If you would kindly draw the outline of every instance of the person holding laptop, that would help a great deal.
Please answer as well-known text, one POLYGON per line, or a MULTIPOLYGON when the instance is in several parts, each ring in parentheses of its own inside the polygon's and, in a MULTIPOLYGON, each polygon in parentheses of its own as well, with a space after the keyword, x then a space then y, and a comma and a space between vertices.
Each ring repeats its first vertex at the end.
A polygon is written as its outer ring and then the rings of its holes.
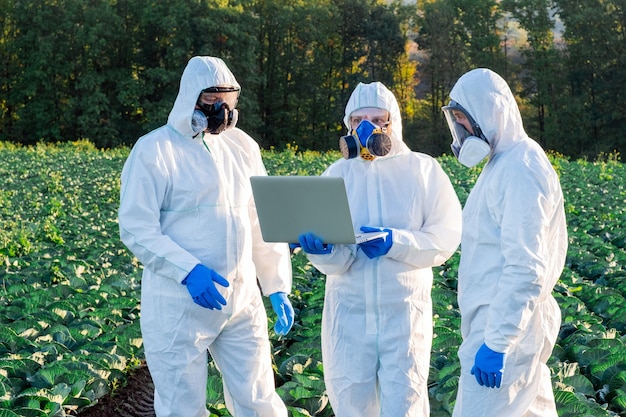
POLYGON ((326 386, 333 411, 337 417, 426 416, 430 414, 427 385, 433 331, 431 290, 433 279, 432 267, 441 265, 455 253, 461 238, 461 206, 449 178, 436 160, 428 155, 411 151, 403 140, 400 110, 395 96, 380 81, 367 84, 359 83, 346 105, 344 122, 349 132, 339 140, 344 158, 332 164, 322 175, 344 178, 354 229, 365 232, 384 231, 386 236, 358 244, 327 244, 314 234, 306 233, 299 236, 299 244, 313 265, 327 276, 322 325, 322 353, 326 386))

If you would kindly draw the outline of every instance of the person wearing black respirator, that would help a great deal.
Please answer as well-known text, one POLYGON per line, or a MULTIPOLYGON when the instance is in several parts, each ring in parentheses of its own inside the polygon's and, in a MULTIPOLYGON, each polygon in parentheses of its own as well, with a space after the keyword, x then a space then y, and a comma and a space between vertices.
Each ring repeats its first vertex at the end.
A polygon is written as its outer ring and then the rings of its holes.
POLYGON ((282 336, 288 333, 294 321, 294 311, 287 296, 291 292, 292 276, 288 244, 272 244, 263 242, 249 179, 251 175, 266 175, 258 144, 241 129, 235 128, 240 87, 232 73, 221 59, 212 57, 194 57, 188 63, 181 78, 179 92, 166 124, 140 138, 134 146, 122 170, 119 218, 120 238, 144 265, 141 293, 141 329, 147 362, 155 387, 154 409, 157 417, 207 417, 206 398, 208 350, 222 375, 226 405, 231 414, 240 417, 287 417, 287 409, 275 390, 266 313, 261 295, 268 295, 277 319, 273 330, 282 336))
POLYGON ((238 119, 238 111, 236 108, 240 91, 240 88, 236 86, 215 86, 203 89, 196 104, 196 108, 193 113, 192 118, 192 129, 197 133, 205 131, 210 134, 218 134, 227 129, 235 127, 238 119))

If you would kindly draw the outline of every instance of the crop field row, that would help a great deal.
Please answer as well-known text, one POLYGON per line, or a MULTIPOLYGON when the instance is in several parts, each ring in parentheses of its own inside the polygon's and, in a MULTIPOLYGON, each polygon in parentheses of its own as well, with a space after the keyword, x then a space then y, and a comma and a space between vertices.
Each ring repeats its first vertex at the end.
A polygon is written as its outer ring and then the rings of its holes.
MULTIPOLYGON (((130 371, 138 367, 143 358, 141 334, 139 330, 141 266, 120 242, 118 232, 119 176, 129 149, 97 150, 90 143, 83 142, 25 147, 0 142, 0 175, 3 181, 0 197, 0 417, 57 417, 75 415, 123 385, 130 371)), ((559 155, 549 155, 560 176, 566 200, 569 235, 568 255, 565 270, 555 290, 563 318, 560 335, 549 364, 560 417, 613 416, 626 415, 626 270, 626 231, 620 227, 626 223, 625 167, 615 155, 603 155, 596 161, 571 161, 559 155)), ((325 277, 313 268, 302 254, 292 255, 294 278, 292 301, 297 313, 294 328, 287 336, 277 337, 270 326, 277 388, 293 416, 334 416, 325 393, 320 346, 320 329, 325 277)), ((429 383, 432 417, 451 416, 460 370, 456 355, 460 342, 460 317, 456 300, 458 253, 436 271, 434 290, 434 335, 429 383)), ((319 153, 290 147, 283 151, 265 150, 263 156, 270 175, 317 175, 339 156, 338 152, 319 153)), ((437 158, 451 178, 460 199, 464 202, 480 170, 461 167, 452 157, 437 158)), ((219 372, 211 365, 207 390, 209 408, 213 416, 230 416, 224 405, 219 372)))

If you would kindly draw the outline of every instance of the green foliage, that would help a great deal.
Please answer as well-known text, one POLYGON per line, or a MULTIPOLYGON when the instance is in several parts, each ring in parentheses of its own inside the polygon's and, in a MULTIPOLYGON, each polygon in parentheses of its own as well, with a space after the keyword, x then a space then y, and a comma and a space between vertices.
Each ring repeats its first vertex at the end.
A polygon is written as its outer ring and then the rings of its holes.
POLYGON ((552 149, 573 157, 594 157, 600 153, 620 150, 624 145, 623 133, 626 121, 623 116, 626 93, 625 73, 621 69, 626 61, 624 45, 624 23, 625 3, 621 0, 579 2, 568 0, 505 0, 501 1, 479 0, 437 0, 433 1, 418 1, 416 41, 424 58, 420 59, 419 73, 422 88, 418 88, 418 95, 429 112, 408 123, 409 131, 418 126, 420 135, 425 138, 418 148, 437 155, 447 151, 448 137, 447 126, 442 121, 440 109, 455 81, 467 70, 478 67, 490 67, 505 78, 518 98, 523 115, 526 129, 545 149, 552 149))
POLYGON ((402 111, 406 143, 412 148, 437 156, 449 151, 449 135, 440 110, 457 78, 471 68, 488 67, 503 75, 518 98, 527 131, 544 147, 577 158, 620 149, 624 146, 626 86, 623 0, 595 0, 584 3, 568 0, 439 0, 410 2, 374 0, 304 1, 268 0, 152 0, 140 8, 131 0, 42 0, 35 2, 7 0, 0 2, 0 140, 31 144, 88 138, 100 148, 132 144, 140 136, 165 123, 175 97, 183 67, 192 55, 213 55, 225 59, 243 87, 239 105, 241 113, 238 125, 253 135, 264 147, 280 149, 295 142, 302 148, 321 151, 335 149, 338 136, 344 131, 341 121, 348 96, 358 82, 383 81, 397 96, 402 111))
POLYGON ((0 143, 0 173, 6 180, 1 200, 0 221, 3 225, 0 235, 0 304, 0 407, 22 415, 63 415, 88 405, 109 392, 113 386, 124 379, 127 368, 138 365, 137 358, 142 356, 138 318, 139 308, 136 296, 139 286, 138 265, 120 245, 117 230, 117 211, 119 187, 119 174, 128 150, 116 150, 104 153, 85 141, 54 146, 41 144, 27 148, 18 147, 5 143, 0 143))
MULTIPOLYGON (((124 383, 128 371, 139 365, 143 355, 138 319, 141 266, 118 239, 117 213, 120 171, 129 149, 122 148, 100 151, 86 140, 55 145, 37 144, 28 148, 0 141, 0 174, 5 181, 0 197, 0 305, 0 417, 69 415, 89 405, 124 383)), ((626 412, 626 306, 626 270, 626 236, 620 227, 626 219, 624 185, 614 179, 626 176, 625 168, 616 154, 604 155, 596 161, 571 160, 554 153, 549 158, 559 172, 565 195, 570 241, 565 270, 554 292, 562 312, 561 332, 549 363, 559 417, 614 416, 626 412)), ((296 313, 294 328, 286 337, 273 333, 273 315, 268 319, 277 389, 293 416, 333 416, 325 390, 320 334, 325 279, 299 251, 292 254, 294 285, 291 297, 296 313)), ((456 354, 461 341, 456 286, 459 257, 457 252, 444 266, 436 268, 433 292, 434 335, 428 384, 432 416, 450 417, 458 386, 459 364, 456 354)), ((294 143, 281 151, 265 150, 261 152, 270 175, 317 175, 340 156, 338 152, 299 151, 294 143)), ((463 203, 481 168, 465 169, 452 156, 438 158, 463 203)), ((211 361, 208 371, 207 404, 212 416, 227 416, 219 371, 211 361)))
POLYGON ((282 147, 296 140, 306 148, 322 150, 334 148, 342 127, 341 120, 348 93, 360 81, 381 80, 393 88, 401 67, 414 66, 402 59, 405 55, 407 13, 398 13, 404 6, 385 4, 378 0, 348 0, 339 3, 323 0, 313 2, 274 0, 265 1, 245 0, 221 1, 172 0, 150 1, 140 7, 132 0, 95 0, 88 3, 78 0, 28 2, 8 0, 0 3, 0 56, 2 76, 0 80, 0 140, 31 144, 88 138, 100 148, 131 144, 146 132, 165 123, 177 93, 181 73, 189 58, 195 55, 212 55, 224 59, 242 85, 239 126, 254 135, 264 147, 282 147))
POLYGON ((287 144, 285 149, 281 152, 277 152, 273 150, 262 150, 262 155, 267 169, 268 175, 319 175, 333 162, 343 157, 339 151, 320 152, 318 151, 298 151, 297 145, 293 145, 287 144))

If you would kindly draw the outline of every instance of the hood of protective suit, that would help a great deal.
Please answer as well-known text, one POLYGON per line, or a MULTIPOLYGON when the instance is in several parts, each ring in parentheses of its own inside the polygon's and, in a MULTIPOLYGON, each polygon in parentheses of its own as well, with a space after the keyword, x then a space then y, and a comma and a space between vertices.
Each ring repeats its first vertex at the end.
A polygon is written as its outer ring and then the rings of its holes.
POLYGON ((199 96, 203 90, 209 87, 220 86, 229 86, 240 87, 234 76, 222 59, 214 57, 203 56, 201 57, 197 56, 190 59, 181 77, 179 92, 168 118, 168 124, 182 135, 188 137, 195 135, 191 125, 192 115, 199 96))
POLYGON ((393 93, 380 82, 373 82, 368 84, 359 83, 351 95, 345 108, 344 123, 348 130, 351 130, 349 119, 351 113, 359 109, 369 107, 380 108, 389 111, 391 123, 391 138, 392 144, 390 152, 385 156, 376 158, 385 158, 402 153, 410 152, 410 150, 403 141, 402 132, 402 124, 399 106, 393 93))
POLYGON ((450 98, 458 103, 466 109, 478 124, 491 147, 493 154, 503 151, 513 146, 517 142, 521 141, 528 137, 524 130, 521 115, 513 94, 505 80, 497 74, 489 69, 479 68, 468 72, 460 77, 450 93, 450 98))

